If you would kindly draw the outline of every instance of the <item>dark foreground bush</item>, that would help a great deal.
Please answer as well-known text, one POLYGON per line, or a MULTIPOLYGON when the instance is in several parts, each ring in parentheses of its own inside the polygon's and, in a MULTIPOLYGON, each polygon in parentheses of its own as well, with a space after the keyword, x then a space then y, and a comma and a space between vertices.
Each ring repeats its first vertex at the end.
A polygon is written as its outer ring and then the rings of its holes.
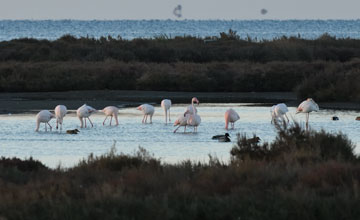
POLYGON ((292 145, 288 147, 279 146, 279 149, 287 148, 278 157, 273 156, 262 159, 248 157, 244 159, 235 155, 231 163, 227 164, 211 157, 209 163, 199 163, 186 161, 176 164, 165 164, 154 158, 143 149, 133 155, 116 154, 114 150, 107 154, 97 157, 91 156, 72 168, 51 170, 39 169, 30 172, 22 171, 15 167, 2 168, 1 173, 17 170, 17 176, 28 175, 26 181, 20 182, 13 181, 10 176, 0 175, 0 218, 5 219, 200 219, 292 219, 296 220, 319 219, 331 220, 360 218, 359 199, 360 163, 351 156, 333 156, 333 154, 348 155, 341 150, 335 150, 342 144, 349 144, 347 139, 342 136, 338 137, 320 133, 306 134, 291 130, 279 135, 277 140, 271 144, 292 145), (325 142, 330 149, 323 150, 327 156, 315 153, 316 159, 310 154, 303 154, 303 148, 313 153, 312 149, 322 145, 325 142), (306 163, 295 160, 287 160, 285 154, 290 155, 300 154, 304 157, 309 157, 306 163), (299 134, 292 137, 287 136, 291 134, 299 134), (313 144, 308 148, 307 143, 313 144))
POLYGON ((341 133, 335 134, 328 133, 324 130, 318 131, 313 130, 307 131, 299 125, 296 121, 293 125, 289 125, 285 123, 281 124, 276 124, 277 136, 275 140, 271 143, 266 142, 260 143, 253 140, 256 138, 247 138, 245 134, 238 134, 237 144, 232 148, 231 153, 234 160, 240 160, 242 161, 248 159, 255 160, 278 161, 282 161, 297 160, 294 162, 310 162, 334 160, 355 161, 357 158, 354 152, 355 146, 347 137, 347 136, 341 133))

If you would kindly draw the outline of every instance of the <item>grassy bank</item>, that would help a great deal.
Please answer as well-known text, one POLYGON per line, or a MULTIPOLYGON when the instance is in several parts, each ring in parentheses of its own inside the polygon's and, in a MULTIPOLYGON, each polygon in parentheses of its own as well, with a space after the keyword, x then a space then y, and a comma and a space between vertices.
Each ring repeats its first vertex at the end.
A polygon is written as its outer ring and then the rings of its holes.
POLYGON ((254 41, 250 39, 240 39, 235 32, 229 31, 229 33, 221 33, 219 37, 213 37, 206 39, 191 37, 184 37, 168 38, 164 36, 152 39, 137 39, 131 40, 115 39, 110 37, 97 39, 87 38, 75 38, 71 36, 64 36, 57 40, 53 41, 29 39, 22 39, 0 42, 0 92, 11 92, 89 90, 102 90, 106 89, 119 90, 187 91, 208 92, 284 92, 295 91, 300 99, 310 97, 320 101, 360 101, 360 87, 356 85, 360 80, 360 40, 352 39, 337 39, 326 34, 315 40, 307 40, 293 37, 289 38, 284 37, 270 41, 254 41))
POLYGON ((279 127, 277 139, 271 143, 257 143, 241 134, 231 153, 231 162, 225 163, 213 158, 206 164, 186 161, 176 164, 164 164, 141 148, 133 155, 118 154, 113 150, 107 154, 99 157, 90 156, 71 169, 65 170, 60 168, 52 170, 33 160, 0 159, 0 217, 11 219, 136 219, 287 219, 358 219, 360 215, 359 207, 360 201, 359 196, 360 166, 359 159, 353 152, 354 145, 343 134, 329 134, 325 132, 305 132, 297 124, 289 128, 279 127))

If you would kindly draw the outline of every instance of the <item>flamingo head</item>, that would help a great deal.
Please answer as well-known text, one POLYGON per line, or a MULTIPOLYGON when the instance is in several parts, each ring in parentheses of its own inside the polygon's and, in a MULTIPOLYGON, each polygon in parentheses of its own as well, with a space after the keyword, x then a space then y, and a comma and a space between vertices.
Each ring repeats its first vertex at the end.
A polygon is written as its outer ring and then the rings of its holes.
POLYGON ((199 105, 199 100, 195 97, 192 98, 192 103, 196 103, 195 102, 199 105))
POLYGON ((143 105, 141 105, 136 108, 136 109, 142 111, 143 109, 143 105))

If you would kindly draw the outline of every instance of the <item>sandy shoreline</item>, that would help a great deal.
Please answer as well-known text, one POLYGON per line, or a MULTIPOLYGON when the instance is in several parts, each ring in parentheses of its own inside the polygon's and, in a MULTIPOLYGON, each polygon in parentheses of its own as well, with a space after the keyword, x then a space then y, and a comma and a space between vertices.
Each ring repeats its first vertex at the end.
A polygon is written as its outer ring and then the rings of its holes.
MULTIPOLYGON (((99 91, 79 91, 57 92, 46 92, 16 93, 0 93, 0 114, 36 112, 41 109, 52 109, 59 104, 64 104, 70 109, 76 109, 80 106, 85 103, 94 107, 94 108, 101 109, 106 106, 113 105, 124 107, 136 106, 142 103, 160 104, 161 100, 165 98, 171 99, 173 103, 181 104, 184 103, 189 103, 191 98, 195 96, 203 103, 262 103, 270 105, 274 103, 284 102, 289 106, 297 106, 301 100, 297 100, 295 93, 287 92, 269 92, 237 93, 231 92, 227 93, 181 92, 149 91, 131 91, 109 90, 101 90, 99 91)), ((355 110, 360 110, 360 103, 319 103, 321 108, 355 110)))

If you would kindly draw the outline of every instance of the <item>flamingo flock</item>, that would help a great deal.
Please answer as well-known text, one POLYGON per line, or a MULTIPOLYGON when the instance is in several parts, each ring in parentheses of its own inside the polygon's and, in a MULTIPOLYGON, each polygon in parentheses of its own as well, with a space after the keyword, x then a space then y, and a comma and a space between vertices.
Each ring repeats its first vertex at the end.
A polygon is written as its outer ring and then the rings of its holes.
MULTIPOLYGON (((174 126, 177 126, 173 132, 175 134, 180 127, 184 127, 184 134, 187 127, 193 127, 193 133, 198 132, 198 127, 201 123, 201 118, 195 105, 199 106, 199 101, 196 97, 192 97, 190 106, 187 106, 183 113, 174 121, 174 126)), ((47 131, 47 125, 52 131, 52 126, 48 123, 52 118, 56 118, 56 129, 62 130, 63 120, 68 111, 65 105, 57 105, 54 110, 54 114, 47 110, 40 111, 36 116, 36 127, 35 131, 39 131, 40 123, 45 123, 45 131, 47 131)), ((76 110, 76 114, 80 121, 80 128, 87 128, 87 119, 92 127, 94 126, 90 118, 91 114, 99 111, 89 105, 84 104, 76 110)), ((289 119, 286 114, 288 111, 286 104, 281 103, 271 107, 270 111, 271 115, 271 123, 285 122, 289 123, 289 119)), ((306 113, 306 128, 308 131, 309 123, 309 113, 315 111, 319 111, 319 107, 312 98, 308 98, 299 105, 296 111, 296 114, 301 113, 306 113)), ((151 125, 155 110, 154 106, 147 104, 143 104, 135 108, 143 113, 142 123, 147 125, 149 116, 149 122, 151 125)), ((105 118, 103 122, 104 127, 106 120, 110 117, 109 125, 112 126, 112 119, 115 118, 115 126, 119 125, 118 116, 119 108, 112 106, 108 106, 98 112, 105 113, 105 118)), ((231 129, 235 129, 235 122, 239 120, 240 116, 234 109, 230 108, 224 113, 225 125, 225 130, 228 130, 230 123, 231 129)), ((170 123, 170 110, 172 103, 170 99, 165 99, 161 101, 161 106, 164 111, 165 119, 165 124, 170 123)), ((227 133, 224 135, 217 135, 221 138, 214 138, 226 142, 230 141, 228 132, 227 133)), ((75 129, 73 130, 67 130, 67 134, 77 134, 80 130, 75 129)))

